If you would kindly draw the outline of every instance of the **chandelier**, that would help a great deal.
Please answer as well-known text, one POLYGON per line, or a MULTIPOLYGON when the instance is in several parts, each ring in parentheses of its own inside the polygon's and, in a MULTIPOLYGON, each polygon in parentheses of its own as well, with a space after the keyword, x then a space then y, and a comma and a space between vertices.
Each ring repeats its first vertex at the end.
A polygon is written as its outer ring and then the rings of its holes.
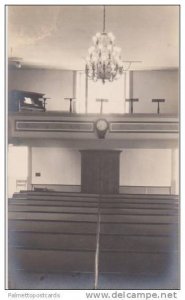
POLYGON ((116 79, 125 71, 130 67, 130 63, 124 68, 122 59, 121 58, 121 49, 115 46, 115 39, 114 35, 110 32, 111 33, 105 33, 105 7, 104 5, 103 14, 103 32, 101 33, 98 32, 92 39, 94 45, 88 49, 88 55, 86 59, 86 75, 94 81, 101 80, 104 84, 106 80, 111 82, 116 79))

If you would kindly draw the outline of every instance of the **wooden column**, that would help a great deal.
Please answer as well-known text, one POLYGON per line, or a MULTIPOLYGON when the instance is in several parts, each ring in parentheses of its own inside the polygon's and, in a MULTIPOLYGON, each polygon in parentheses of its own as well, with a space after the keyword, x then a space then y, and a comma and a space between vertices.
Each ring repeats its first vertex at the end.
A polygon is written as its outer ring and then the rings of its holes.
POLYGON ((27 184, 27 189, 30 190, 32 189, 32 147, 30 146, 28 146, 28 169, 27 184))
POLYGON ((88 113, 88 77, 86 74, 85 79, 85 113, 88 113))

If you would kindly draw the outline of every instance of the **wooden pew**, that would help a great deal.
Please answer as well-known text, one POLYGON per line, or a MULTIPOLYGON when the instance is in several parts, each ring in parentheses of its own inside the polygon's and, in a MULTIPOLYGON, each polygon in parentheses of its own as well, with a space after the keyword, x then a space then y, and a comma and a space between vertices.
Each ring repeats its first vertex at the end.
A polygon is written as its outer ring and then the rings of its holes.
POLYGON ((86 202, 80 196, 77 200, 74 195, 70 196, 62 195, 62 198, 54 195, 47 195, 47 197, 40 195, 28 197, 27 193, 16 194, 15 198, 9 200, 9 259, 10 275, 16 271, 36 272, 42 272, 46 273, 51 272, 63 273, 68 272, 94 273, 94 261, 96 245, 97 206, 95 197, 89 197, 86 202))
POLYGON ((124 278, 137 275, 152 276, 166 276, 169 272, 169 268, 173 265, 174 273, 178 273, 178 228, 179 224, 178 209, 178 197, 169 195, 91 195, 76 193, 65 193, 33 192, 26 192, 16 193, 14 198, 9 200, 9 257, 11 269, 21 269, 33 272, 87 272, 94 273, 97 234, 98 214, 100 215, 99 274, 123 274, 124 278))
POLYGON ((70 234, 74 233, 87 234, 96 234, 96 229, 97 225, 96 222, 87 222, 85 223, 81 221, 80 222, 76 222, 66 221, 67 222, 52 220, 33 220, 31 221, 27 219, 22 220, 12 219, 13 220, 9 220, 8 229, 13 232, 18 231, 23 231, 21 232, 28 231, 34 232, 59 233, 65 233, 70 234))
MULTIPOLYGON (((139 276, 143 276, 146 283, 145 288, 150 288, 151 284, 148 283, 149 278, 159 278, 167 283, 168 288, 172 277, 177 287, 178 285, 178 277, 179 263, 178 259, 179 243, 178 234, 179 220, 178 197, 153 195, 133 195, 133 198, 127 195, 122 198, 121 196, 108 196, 103 195, 100 200, 100 214, 101 218, 100 227, 100 243, 99 272, 101 278, 101 274, 115 274, 122 273, 125 279, 131 276, 133 280, 139 276)), ((100 285, 102 284, 100 279, 100 285)))
POLYGON ((76 193, 58 192, 52 192, 46 191, 42 192, 26 191, 21 191, 23 192, 13 194, 13 198, 22 198, 35 199, 39 198, 40 200, 42 199, 49 198, 51 201, 51 198, 58 199, 71 199, 78 200, 80 199, 81 201, 85 200, 86 202, 89 198, 89 200, 95 200, 100 196, 96 194, 92 194, 76 193))

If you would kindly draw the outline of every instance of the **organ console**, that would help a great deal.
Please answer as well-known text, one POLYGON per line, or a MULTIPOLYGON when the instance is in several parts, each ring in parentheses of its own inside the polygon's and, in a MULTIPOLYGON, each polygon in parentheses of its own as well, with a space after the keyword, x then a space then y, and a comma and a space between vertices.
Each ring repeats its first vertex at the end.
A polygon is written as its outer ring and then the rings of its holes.
POLYGON ((9 95, 9 111, 46 111, 46 100, 50 98, 43 97, 45 96, 45 94, 41 93, 20 90, 12 90, 9 95))

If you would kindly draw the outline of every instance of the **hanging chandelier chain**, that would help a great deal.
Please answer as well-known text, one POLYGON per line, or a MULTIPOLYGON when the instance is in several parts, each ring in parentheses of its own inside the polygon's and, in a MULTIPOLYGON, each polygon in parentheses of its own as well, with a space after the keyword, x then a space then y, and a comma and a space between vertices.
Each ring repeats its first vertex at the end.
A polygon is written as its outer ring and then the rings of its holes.
POLYGON ((105 33, 105 16, 106 18, 105 13, 105 4, 103 7, 103 33, 105 33))

